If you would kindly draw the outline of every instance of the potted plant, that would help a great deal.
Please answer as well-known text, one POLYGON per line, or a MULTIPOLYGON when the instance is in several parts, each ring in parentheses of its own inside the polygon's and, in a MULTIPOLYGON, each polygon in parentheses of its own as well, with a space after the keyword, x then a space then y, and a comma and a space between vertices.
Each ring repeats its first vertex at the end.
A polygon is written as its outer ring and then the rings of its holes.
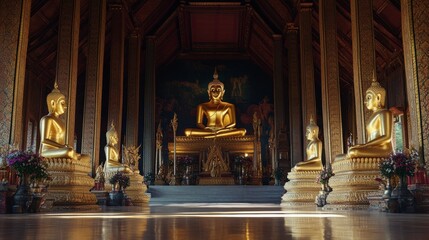
MULTIPOLYGON (((47 164, 43 157, 31 151, 26 151, 14 150, 7 155, 6 158, 7 163, 10 167, 16 171, 19 178, 19 184, 16 192, 13 198, 13 212, 21 213, 37 211, 41 204, 32 205, 37 209, 31 209, 30 207, 33 200, 34 194, 30 187, 30 183, 34 185, 32 186, 36 186, 40 183, 50 178, 47 169, 47 164)), ((34 200, 41 202, 40 198, 44 196, 37 195, 34 200)))
POLYGON ((389 158, 380 162, 379 165, 380 174, 383 179, 378 178, 374 179, 381 184, 384 188, 383 198, 386 199, 391 198, 392 186, 391 180, 395 173, 394 170, 394 162, 389 158), (384 182, 383 178, 384 179, 386 180, 384 182))
POLYGON ((235 157, 234 162, 235 163, 237 180, 239 185, 245 185, 247 182, 249 178, 249 169, 252 163, 252 159, 249 157, 244 155, 240 155, 235 157))
POLYGON ((283 169, 281 167, 277 167, 274 171, 273 174, 274 180, 275 178, 275 183, 274 185, 278 186, 283 184, 286 179, 286 174, 285 174, 283 169))
POLYGON ((413 194, 408 190, 408 186, 407 179, 408 176, 414 176, 416 168, 416 163, 419 159, 419 155, 416 150, 411 150, 411 153, 407 153, 400 151, 398 151, 390 155, 386 161, 390 161, 393 165, 394 173, 399 178, 399 182, 397 186, 393 190, 391 194, 391 200, 398 202, 399 209, 389 210, 395 212, 414 212, 415 210, 414 202, 415 202, 413 194))
POLYGON ((155 177, 154 173, 150 172, 146 173, 145 172, 144 178, 144 182, 147 186, 151 185, 154 185, 155 177))
POLYGON ((331 192, 332 190, 332 189, 329 185, 329 179, 336 174, 333 173, 333 172, 331 167, 329 165, 328 167, 324 166, 322 170, 320 172, 316 180, 316 182, 321 184, 321 190, 325 192, 331 192))
POLYGON ((179 165, 184 166, 184 172, 182 180, 182 182, 184 185, 188 185, 195 184, 195 175, 193 174, 193 170, 192 168, 195 163, 195 161, 193 157, 187 156, 182 156, 184 157, 179 157, 177 158, 179 165))
POLYGON ((130 186, 130 179, 127 175, 122 172, 118 172, 109 179, 109 182, 112 186, 112 190, 109 194, 109 200, 108 205, 113 206, 121 206, 125 205, 125 200, 126 198, 124 190, 126 189, 126 187, 130 186))

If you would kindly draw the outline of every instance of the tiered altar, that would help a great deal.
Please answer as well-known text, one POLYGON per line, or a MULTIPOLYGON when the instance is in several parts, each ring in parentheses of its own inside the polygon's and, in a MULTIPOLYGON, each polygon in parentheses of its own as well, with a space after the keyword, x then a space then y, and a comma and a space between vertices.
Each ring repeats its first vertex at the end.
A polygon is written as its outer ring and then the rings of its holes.
MULTIPOLYGON (((202 137, 194 137, 180 136, 176 138, 176 154, 179 156, 193 156, 198 158, 198 172, 200 176, 200 185, 231 185, 235 183, 232 177, 232 173, 229 171, 232 167, 234 156, 247 155, 256 161, 255 156, 259 156, 255 149, 255 136, 240 136, 216 138, 211 139, 202 137), (211 172, 206 169, 210 167, 205 165, 209 165, 216 164, 212 158, 216 158, 228 167, 227 171, 221 171, 219 176, 213 176, 211 172), (214 147, 222 153, 218 156, 214 156, 214 147)), ((169 143, 169 149, 174 149, 173 143, 169 143)), ((257 167, 256 162, 254 162, 254 166, 257 167)))

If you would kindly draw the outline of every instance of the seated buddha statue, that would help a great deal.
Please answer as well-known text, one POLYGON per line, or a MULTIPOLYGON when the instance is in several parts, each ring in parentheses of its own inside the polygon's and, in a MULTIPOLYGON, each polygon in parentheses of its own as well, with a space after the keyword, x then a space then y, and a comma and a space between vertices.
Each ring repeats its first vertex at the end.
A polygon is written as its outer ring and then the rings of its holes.
POLYGON ((313 118, 310 118, 310 122, 306 128, 306 137, 308 141, 306 148, 306 152, 307 160, 303 161, 296 164, 292 171, 317 171, 322 170, 323 165, 322 164, 322 141, 318 137, 319 132, 319 128, 314 122, 313 118))
POLYGON ((364 144, 355 145, 350 147, 347 154, 338 155, 335 160, 341 160, 347 157, 351 158, 362 157, 388 157, 393 150, 392 145, 392 129, 393 121, 391 112, 385 108, 385 102, 386 90, 376 81, 374 76, 371 86, 367 89, 365 99, 365 105, 372 113, 368 121, 366 128, 367 142, 364 144))
POLYGON ((131 173, 133 171, 127 165, 120 162, 120 156, 119 151, 116 145, 118 144, 118 135, 113 123, 114 122, 112 122, 110 130, 106 132, 106 141, 107 143, 104 149, 106 157, 106 161, 104 165, 105 170, 103 170, 107 173, 108 172, 116 172, 118 171, 127 173, 131 173))
POLYGON ((185 129, 185 136, 192 136, 209 138, 231 136, 244 136, 247 130, 243 129, 235 128, 236 122, 235 106, 233 104, 222 101, 225 92, 223 83, 218 78, 217 70, 215 70, 213 77, 213 81, 208 84, 208 93, 210 101, 197 106, 197 128, 191 128, 185 129))
POLYGON ((80 159, 85 158, 89 159, 89 156, 85 155, 81 155, 75 152, 73 148, 65 143, 66 131, 67 133, 65 122, 59 117, 64 113, 67 108, 65 97, 58 89, 58 85, 55 81, 54 88, 51 93, 49 93, 46 100, 49 113, 41 118, 40 123, 40 133, 41 141, 39 151, 40 155, 47 158, 63 158, 80 159))

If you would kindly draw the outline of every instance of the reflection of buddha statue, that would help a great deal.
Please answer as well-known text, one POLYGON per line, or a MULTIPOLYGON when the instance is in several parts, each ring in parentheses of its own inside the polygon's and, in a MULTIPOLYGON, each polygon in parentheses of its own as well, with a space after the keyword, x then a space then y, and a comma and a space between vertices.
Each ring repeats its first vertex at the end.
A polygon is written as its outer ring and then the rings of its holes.
POLYGON ((208 84, 208 94, 211 101, 198 105, 197 110, 197 129, 186 129, 185 132, 186 136, 200 136, 208 138, 231 136, 241 136, 245 135, 246 131, 245 129, 239 129, 235 128, 236 122, 235 105, 222 101, 224 93, 225 92, 223 83, 219 81, 217 72, 215 68, 213 81, 208 84), (203 122, 206 117, 206 126, 203 122))
MULTIPOLYGON (((82 156, 74 151, 72 147, 65 144, 66 130, 67 132, 66 126, 64 122, 60 117, 65 111, 67 109, 65 97, 59 90, 56 81, 54 87, 51 93, 48 94, 47 99, 47 105, 49 113, 45 116, 41 118, 40 123, 40 128, 41 140, 39 152, 40 152, 41 156, 48 158, 63 158, 80 159, 82 156)), ((89 159, 87 155, 83 155, 84 156, 89 159)))
MULTIPOLYGON (((365 100, 365 104, 368 109, 372 111, 370 118, 366 127, 367 141, 365 144, 359 144, 350 147, 348 151, 347 156, 351 158, 358 157, 388 157, 392 150, 392 146, 391 142, 392 138, 392 127, 393 121, 391 112, 384 108, 386 92, 384 88, 376 81, 374 75, 373 82, 366 92, 365 100)), ((344 155, 339 155, 336 159, 341 160, 346 156, 344 155)))
POLYGON ((306 149, 307 160, 297 163, 295 167, 291 171, 317 171, 322 170, 322 159, 321 161, 322 153, 322 143, 318 136, 319 132, 319 128, 314 122, 312 117, 306 129, 306 137, 309 142, 308 143, 306 149))
POLYGON ((104 148, 105 154, 106 155, 105 172, 114 172, 118 171, 130 173, 132 172, 130 168, 124 164, 122 164, 119 160, 120 154, 119 156, 119 151, 116 145, 118 144, 118 136, 112 121, 110 130, 106 133, 106 138, 107 144, 104 148))

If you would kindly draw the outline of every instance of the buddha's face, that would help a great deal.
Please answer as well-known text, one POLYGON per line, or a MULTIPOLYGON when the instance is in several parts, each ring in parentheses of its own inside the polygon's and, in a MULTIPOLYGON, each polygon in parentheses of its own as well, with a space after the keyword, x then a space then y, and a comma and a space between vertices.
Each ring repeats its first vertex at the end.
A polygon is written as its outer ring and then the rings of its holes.
POLYGON ((64 113, 67 108, 66 102, 64 97, 59 97, 57 100, 53 99, 50 102, 50 109, 49 109, 51 113, 56 113, 54 114, 60 115, 64 113))
POLYGON ((316 130, 310 127, 307 127, 306 134, 306 136, 307 140, 311 140, 315 139, 317 132, 316 130))
POLYGON ((208 92, 210 99, 216 102, 217 102, 223 99, 223 95, 225 91, 224 90, 222 86, 217 84, 213 84, 215 85, 211 85, 208 91, 208 92))
POLYGON ((112 134, 112 136, 110 138, 110 144, 112 145, 116 145, 118 142, 118 138, 117 134, 112 134))
POLYGON ((366 93, 365 102, 366 108, 370 110, 379 108, 381 106, 380 103, 380 98, 373 93, 372 92, 368 92, 366 93))

